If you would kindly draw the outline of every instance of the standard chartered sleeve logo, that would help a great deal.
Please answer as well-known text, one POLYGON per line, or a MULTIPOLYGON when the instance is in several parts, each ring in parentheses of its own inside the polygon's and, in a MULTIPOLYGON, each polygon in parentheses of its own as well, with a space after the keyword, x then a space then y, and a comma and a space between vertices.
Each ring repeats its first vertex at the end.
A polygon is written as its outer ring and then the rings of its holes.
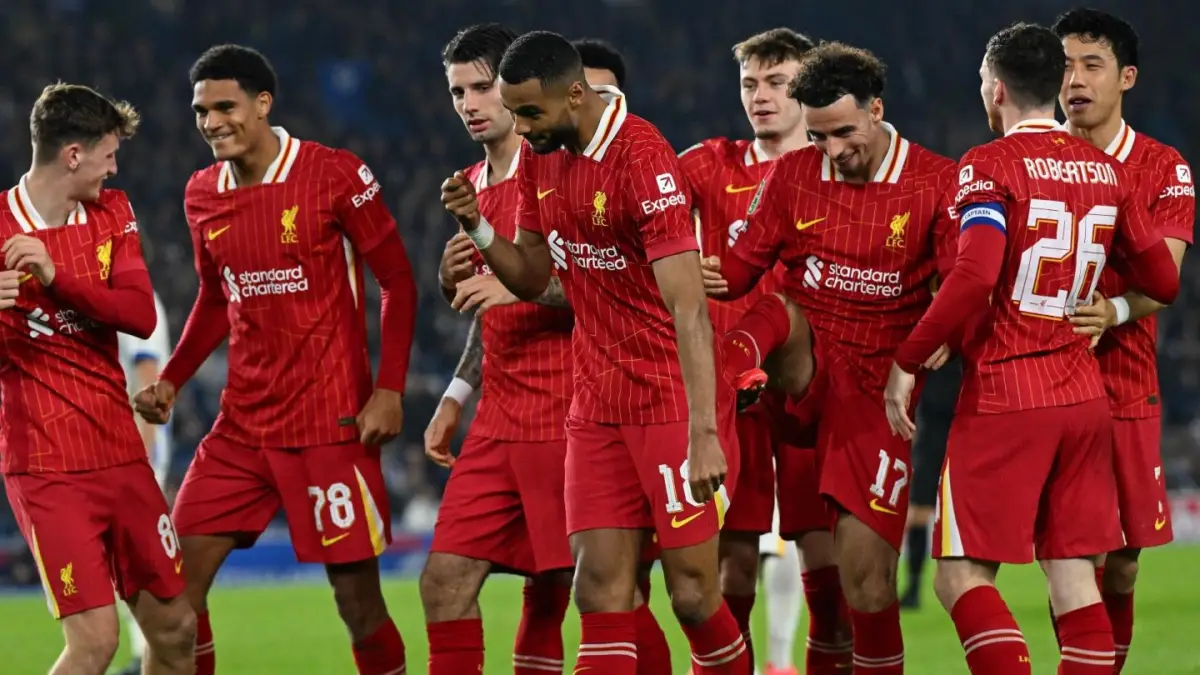
POLYGON ((616 246, 601 247, 585 242, 573 242, 565 239, 554 229, 547 238, 548 246, 554 264, 561 270, 567 270, 569 262, 582 269, 610 271, 625 270, 629 263, 616 246))
POLYGON ((247 271, 236 274, 227 266, 222 269, 222 275, 228 287, 230 302, 244 302, 246 298, 259 296, 284 295, 307 292, 309 288, 309 282, 302 266, 298 265, 294 267, 247 271))

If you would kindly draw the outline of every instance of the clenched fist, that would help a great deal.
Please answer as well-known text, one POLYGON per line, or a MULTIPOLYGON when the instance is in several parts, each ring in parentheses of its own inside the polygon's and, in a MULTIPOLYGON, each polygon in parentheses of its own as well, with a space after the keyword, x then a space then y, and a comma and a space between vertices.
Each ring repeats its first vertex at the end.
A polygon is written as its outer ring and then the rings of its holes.
POLYGON ((176 388, 171 382, 160 380, 136 393, 133 399, 134 409, 146 422, 153 424, 164 424, 169 420, 171 411, 176 398, 176 388))
POLYGON ((43 242, 37 238, 25 235, 14 235, 5 241, 0 250, 5 256, 5 269, 30 273, 40 281, 42 285, 47 287, 51 285, 55 276, 55 266, 43 242))
POLYGON ((456 218, 464 230, 472 231, 479 225, 480 217, 476 193, 474 185, 462 171, 458 171, 452 177, 445 180, 441 187, 441 200, 447 211, 456 218))

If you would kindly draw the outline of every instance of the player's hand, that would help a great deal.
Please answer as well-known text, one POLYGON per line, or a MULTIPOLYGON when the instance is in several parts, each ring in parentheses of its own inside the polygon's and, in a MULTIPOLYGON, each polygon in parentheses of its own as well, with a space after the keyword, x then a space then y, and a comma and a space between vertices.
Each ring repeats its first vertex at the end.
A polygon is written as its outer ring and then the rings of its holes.
POLYGON ((160 380, 138 391, 133 398, 134 410, 147 422, 153 424, 165 424, 169 419, 176 397, 176 390, 173 384, 164 380, 160 380))
POLYGON ((729 289, 728 283, 723 277, 720 272, 721 268, 721 260, 717 255, 701 259, 702 276, 706 294, 711 297, 717 297, 727 294, 729 289))
POLYGON ((915 431, 915 425, 909 415, 911 396, 915 386, 915 375, 906 372, 893 362, 885 391, 884 398, 886 412, 893 435, 898 435, 905 440, 911 440, 915 431))
POLYGON ((501 282, 493 275, 477 275, 457 284, 456 294, 451 303, 452 308, 461 312, 468 312, 477 307, 481 313, 495 306, 515 304, 520 300, 505 288, 501 282))
POLYGON ((9 309, 15 305, 20 293, 20 279, 22 272, 14 270, 5 270, 0 272, 0 310, 9 309))
POLYGON ((1115 308, 1110 301, 1098 292, 1093 292, 1090 304, 1077 307, 1074 315, 1069 318, 1070 322, 1074 327, 1073 332, 1079 335, 1086 335, 1091 337, 1090 347, 1095 348, 1105 331, 1117 325, 1117 318, 1115 308))
POLYGON ((448 212, 455 217, 465 230, 473 230, 478 226, 480 219, 475 189, 473 184, 462 171, 458 171, 452 177, 445 180, 441 187, 441 200, 448 212))
POLYGON ((37 238, 25 235, 14 235, 6 240, 0 250, 5 256, 5 269, 30 273, 40 281, 43 286, 50 286, 55 276, 55 266, 43 242, 37 238))
POLYGON ((688 480, 693 497, 701 503, 709 502, 725 480, 727 473, 726 458, 718 436, 715 431, 696 432, 690 432, 688 454, 688 480))
POLYGON ((949 346, 944 344, 924 362, 923 367, 929 370, 938 370, 948 362, 952 354, 949 346))
POLYGON ((401 392, 388 389, 376 388, 355 420, 360 433, 360 441, 364 446, 375 447, 380 446, 396 437, 400 433, 403 423, 403 408, 401 392))
POLYGON ((451 450, 451 443, 459 428, 462 412, 462 405, 453 398, 442 398, 424 433, 425 454, 436 464, 445 468, 451 468, 455 460, 451 450))
POLYGON ((446 243, 439 267, 439 275, 442 287, 448 289, 454 289, 457 284, 471 277, 474 273, 474 266, 473 257, 476 250, 470 238, 464 232, 459 232, 446 243))

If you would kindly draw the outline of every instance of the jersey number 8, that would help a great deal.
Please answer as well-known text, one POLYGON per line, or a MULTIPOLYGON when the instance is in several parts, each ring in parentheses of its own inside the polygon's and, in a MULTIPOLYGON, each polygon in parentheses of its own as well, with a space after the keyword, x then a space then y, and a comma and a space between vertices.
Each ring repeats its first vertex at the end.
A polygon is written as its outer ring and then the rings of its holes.
POLYGON ((1080 301, 1090 303, 1107 258, 1104 245, 1096 241, 1097 231, 1115 228, 1118 211, 1115 207, 1096 205, 1078 222, 1063 201, 1032 199, 1030 203, 1027 227, 1036 231, 1043 225, 1054 224, 1055 236, 1042 238, 1022 253, 1020 266, 1014 284, 1012 300, 1019 303, 1019 312, 1060 320, 1073 314, 1080 301), (1039 282, 1043 276, 1043 264, 1069 264, 1073 262, 1074 270, 1070 288, 1042 288, 1051 294, 1045 295, 1038 293, 1039 282))

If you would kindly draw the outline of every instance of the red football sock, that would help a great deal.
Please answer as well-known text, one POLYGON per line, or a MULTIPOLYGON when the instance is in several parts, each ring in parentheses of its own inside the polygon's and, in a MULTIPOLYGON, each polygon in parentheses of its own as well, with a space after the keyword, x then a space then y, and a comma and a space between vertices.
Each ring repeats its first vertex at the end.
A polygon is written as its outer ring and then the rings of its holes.
POLYGON ((1110 675, 1115 672, 1116 662, 1113 632, 1103 603, 1096 603, 1058 616, 1062 644, 1060 665, 1058 671, 1059 675, 1110 675))
POLYGON ((391 675, 403 671, 405 664, 405 645, 393 621, 389 618, 369 637, 353 645, 353 653, 359 675, 391 675))
POLYGON ((848 610, 841 587, 839 571, 835 565, 802 572, 803 588, 809 613, 809 627, 806 652, 806 672, 811 675, 843 675, 852 665, 853 643, 849 626, 848 610))
POLYGON ((611 613, 585 613, 581 615, 582 633, 575 669, 576 673, 590 669, 597 674, 612 675, 635 675, 638 671, 638 656, 636 644, 637 634, 637 626, 634 612, 615 612, 611 613))
POLYGON ((1112 628, 1116 655, 1116 664, 1114 672, 1119 674, 1124 667, 1133 636, 1134 618, 1134 593, 1127 594, 1113 593, 1104 593, 1102 597, 1107 614, 1112 628))
POLYGON ((693 675, 744 675, 753 669, 744 640, 736 622, 727 605, 723 601, 717 612, 697 626, 681 625, 691 645, 693 675))
MULTIPOLYGON (((1055 634, 1057 644, 1061 652, 1062 642, 1059 633, 1059 629, 1058 620, 1055 614, 1052 602, 1048 601, 1048 605, 1051 624, 1055 634)), ((1104 593, 1104 584, 1105 566, 1101 565, 1096 568, 1095 573, 1095 578, 1097 586, 1103 597, 1104 593)), ((1114 639, 1117 635, 1116 623, 1112 618, 1110 613, 1110 621, 1113 622, 1114 639)), ((1132 617, 1130 617, 1129 633, 1131 638, 1132 630, 1132 617)), ((1124 643, 1127 650, 1129 644, 1127 639, 1124 643)), ((1119 663, 1123 663, 1123 658, 1119 658, 1119 663)), ((1120 652, 1120 646, 1117 651, 1120 652)))
POLYGON ((476 618, 432 623, 427 625, 427 632, 430 650, 428 675, 458 675, 483 672, 484 656, 483 623, 481 619, 476 618))
POLYGON ((197 614, 197 623, 195 641, 194 661, 197 675, 215 675, 216 656, 212 630, 208 611, 204 611, 197 614))
POLYGON ((750 619, 757 595, 752 594, 748 596, 737 596, 725 595, 724 599, 740 630, 748 653, 750 663, 754 664, 753 649, 751 638, 750 619))
POLYGON ((672 672, 672 667, 670 647, 666 637, 661 627, 657 621, 648 604, 643 604, 635 609, 634 614, 636 629, 637 671, 638 675, 656 675, 672 672))
POLYGON ((888 608, 879 612, 868 613, 855 611, 851 608, 850 613, 854 637, 853 662, 854 667, 852 672, 856 675, 902 675, 904 667, 904 650, 898 603, 894 603, 888 608))
POLYGON ((515 675, 544 675, 548 672, 561 672, 564 665, 564 655, 561 627, 570 602, 570 588, 546 577, 534 577, 524 588, 524 601, 521 620, 516 637, 513 659, 515 675))
POLYGON ((1022 634, 1009 609, 994 586, 979 586, 968 591, 960 597, 953 607, 951 617, 965 652, 966 661, 972 675, 1032 675, 1028 648, 1022 634))
POLYGON ((766 356, 786 342, 791 333, 791 322, 786 306, 779 297, 773 294, 768 294, 759 299, 741 318, 724 337, 725 372, 730 380, 744 372, 759 367, 766 356))

